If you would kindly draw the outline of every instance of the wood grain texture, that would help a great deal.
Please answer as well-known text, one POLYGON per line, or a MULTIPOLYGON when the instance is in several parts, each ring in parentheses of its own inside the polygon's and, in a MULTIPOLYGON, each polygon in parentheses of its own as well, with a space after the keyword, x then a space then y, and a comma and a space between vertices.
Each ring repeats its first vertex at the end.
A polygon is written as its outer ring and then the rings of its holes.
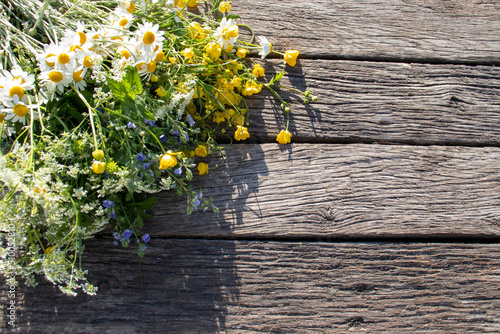
MULTIPOLYGON (((208 176, 197 177, 193 184, 204 189, 205 196, 213 196, 216 204, 221 210, 219 214, 198 212, 185 215, 185 199, 167 193, 161 194, 153 213, 154 217, 145 227, 150 233, 163 236, 232 237, 329 237, 338 238, 361 237, 420 237, 424 236, 445 237, 498 237, 500 233, 500 178, 500 148, 483 148, 431 146, 298 144, 282 146, 277 144, 234 145, 226 150, 227 162, 223 167, 210 171, 208 176)), ((212 167, 221 161, 216 159, 209 162, 212 167)))
POLYGON ((370 59, 429 62, 475 63, 491 64, 500 61, 500 38, 496 32, 500 29, 500 5, 497 1, 469 0, 454 0, 450 1, 432 0, 368 0, 356 1, 342 0, 338 1, 326 0, 308 1, 296 0, 256 1, 234 0, 232 13, 241 15, 243 22, 253 27, 257 35, 263 35, 269 38, 275 50, 283 52, 289 49, 299 49, 302 54, 310 58, 322 57, 329 59, 370 59))
POLYGON ((402 333, 406 332, 439 333, 497 333, 500 329, 500 278, 499 265, 500 251, 497 244, 431 244, 258 242, 207 240, 175 240, 153 239, 141 264, 143 283, 141 288, 137 264, 132 251, 111 245, 112 239, 102 239, 89 242, 85 258, 92 279, 104 289, 96 296, 67 297, 45 282, 34 293, 33 289, 21 289, 19 296, 25 308, 18 311, 21 318, 18 333, 104 333, 108 334, 139 333, 361 333, 402 333))
MULTIPOLYGON (((500 145, 500 68, 489 66, 440 65, 343 61, 304 60, 295 68, 286 67, 289 76, 280 80, 283 85, 303 90, 309 89, 320 98, 318 102, 305 106, 299 101, 301 97, 282 88, 281 93, 286 100, 293 103, 291 107, 290 127, 295 142, 371 142, 375 141, 422 144, 500 145)), ((251 141, 275 141, 277 133, 286 126, 286 120, 277 100, 267 89, 249 99, 251 141)), ((268 80, 284 66, 278 60, 265 65, 268 80)))

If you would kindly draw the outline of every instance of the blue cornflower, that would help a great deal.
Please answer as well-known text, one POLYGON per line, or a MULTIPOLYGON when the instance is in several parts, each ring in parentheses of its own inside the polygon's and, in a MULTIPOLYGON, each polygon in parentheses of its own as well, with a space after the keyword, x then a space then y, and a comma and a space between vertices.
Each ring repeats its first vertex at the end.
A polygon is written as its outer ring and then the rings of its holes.
POLYGON ((131 129, 135 129, 136 127, 136 126, 133 122, 129 121, 127 124, 127 127, 131 129))
POLYGON ((155 121, 154 120, 150 120, 144 119, 144 123, 147 125, 153 126, 155 125, 155 121))
POLYGON ((132 233, 133 232, 129 229, 128 229, 124 231, 122 235, 124 239, 129 239, 131 237, 132 233))
POLYGON ((187 118, 189 125, 191 126, 195 125, 195 122, 190 114, 188 114, 186 118, 187 118))
POLYGON ((146 244, 149 240, 150 242, 150 235, 147 233, 143 235, 142 239, 146 244))
POLYGON ((166 135, 165 134, 161 134, 163 135, 160 135, 158 139, 159 139, 160 142, 163 142, 167 140, 168 139, 166 135))
POLYGON ((146 160, 146 156, 142 153, 137 153, 135 157, 137 161, 142 162, 146 160))
POLYGON ((104 200, 103 203, 103 207, 106 208, 110 208, 114 207, 114 202, 110 200, 104 200))

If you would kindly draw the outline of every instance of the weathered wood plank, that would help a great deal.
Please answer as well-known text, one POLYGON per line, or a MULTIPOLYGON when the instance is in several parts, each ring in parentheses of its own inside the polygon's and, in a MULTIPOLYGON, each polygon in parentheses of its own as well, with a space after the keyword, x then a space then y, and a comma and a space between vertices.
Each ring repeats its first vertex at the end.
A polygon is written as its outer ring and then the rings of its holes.
POLYGON ((141 264, 143 287, 138 276, 138 262, 133 252, 111 244, 111 239, 94 240, 88 243, 84 264, 89 265, 91 279, 105 289, 96 296, 65 297, 48 283, 33 289, 20 289, 19 300, 24 306, 17 310, 21 320, 17 331, 24 333, 52 333, 61 331, 75 333, 256 333, 301 333, 380 332, 391 333, 412 332, 497 333, 500 329, 500 250, 497 244, 433 244, 254 242, 207 240, 164 240, 154 238, 141 264))
MULTIPOLYGON (((377 145, 357 144, 348 145, 300 144, 281 146, 277 144, 234 145, 227 149, 227 163, 219 169, 210 170, 209 175, 196 178, 195 185, 204 189, 205 196, 213 196, 221 213, 196 212, 191 215, 185 215, 185 199, 166 193, 161 194, 152 219, 145 225, 148 232, 166 237, 179 236, 214 237, 266 237, 275 236, 305 238, 323 237, 342 238, 358 237, 498 237, 500 233, 500 148, 377 145)), ((220 160, 212 160, 208 165, 215 166, 220 160)))
POLYGON ((234 0, 232 13, 240 14, 246 23, 253 27, 257 35, 268 36, 276 50, 283 52, 288 49, 298 49, 308 57, 322 57, 330 59, 372 59, 435 62, 496 63, 500 61, 500 38, 496 32, 500 29, 500 5, 497 1, 465 0, 444 1, 438 0, 392 0, 378 1, 372 0, 356 1, 342 0, 338 1, 320 0, 309 2, 298 0, 274 1, 258 0, 252 1, 234 0))
MULTIPOLYGON (((297 68, 287 68, 290 77, 281 79, 283 85, 303 90, 309 89, 319 96, 319 102, 305 106, 297 102, 297 95, 290 95, 283 89, 283 93, 289 101, 295 101, 292 107, 290 126, 295 141, 310 142, 332 142, 375 141, 426 144, 500 145, 500 68, 489 66, 466 66, 343 61, 303 60, 297 68)), ((266 89, 260 94, 249 99, 251 140, 274 141, 278 132, 287 125, 278 102, 266 89)), ((268 62, 265 68, 269 78, 283 66, 277 62, 268 62)))

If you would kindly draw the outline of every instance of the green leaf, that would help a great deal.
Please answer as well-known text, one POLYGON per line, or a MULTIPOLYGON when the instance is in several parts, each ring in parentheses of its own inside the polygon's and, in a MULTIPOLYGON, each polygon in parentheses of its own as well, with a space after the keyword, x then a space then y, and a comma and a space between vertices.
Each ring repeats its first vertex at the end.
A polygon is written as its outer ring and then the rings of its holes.
POLYGON ((239 19, 240 17, 240 15, 232 14, 227 15, 225 16, 227 20, 228 19, 239 19))
POLYGON ((155 206, 157 199, 157 197, 151 197, 146 200, 141 202, 134 203, 138 206, 144 209, 145 210, 151 210, 155 206))
POLYGON ((131 97, 133 99, 135 99, 135 95, 140 94, 142 93, 143 89, 139 74, 137 69, 138 68, 129 66, 125 70, 125 75, 122 80, 122 84, 125 88, 127 92, 127 95, 131 97))
POLYGON ((272 85, 277 82, 281 79, 282 79, 285 74, 285 72, 283 68, 282 71, 270 80, 269 85, 272 85))
POLYGON ((112 93, 115 97, 118 100, 122 100, 127 96, 127 92, 124 85, 121 83, 111 78, 107 77, 107 82, 110 89, 112 93))

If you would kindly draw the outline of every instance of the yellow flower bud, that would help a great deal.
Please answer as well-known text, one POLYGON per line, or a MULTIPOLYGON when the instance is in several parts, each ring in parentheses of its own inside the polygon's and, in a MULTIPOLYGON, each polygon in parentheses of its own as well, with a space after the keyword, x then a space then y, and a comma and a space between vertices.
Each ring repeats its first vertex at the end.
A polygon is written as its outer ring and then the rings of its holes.
POLYGON ((265 69, 260 66, 262 65, 258 64, 255 64, 253 70, 252 69, 252 74, 257 78, 265 75, 265 69))
POLYGON ((291 134, 289 131, 285 130, 281 130, 277 137, 277 141, 281 144, 286 144, 291 142, 291 134))
POLYGON ((99 161, 105 160, 104 159, 105 156, 103 151, 101 150, 94 150, 92 154, 93 158, 99 161))
POLYGON ((208 164, 204 163, 205 162, 200 162, 198 165, 199 176, 200 175, 202 175, 207 174, 208 170, 208 164))
POLYGON ((246 140, 248 137, 249 139, 249 133, 247 127, 244 127, 240 125, 237 125, 237 128, 234 135, 234 138, 239 141, 242 140, 246 140))
POLYGON ((285 54, 284 59, 287 64, 292 67, 296 65, 296 60, 299 54, 299 51, 297 50, 287 50, 285 54))

